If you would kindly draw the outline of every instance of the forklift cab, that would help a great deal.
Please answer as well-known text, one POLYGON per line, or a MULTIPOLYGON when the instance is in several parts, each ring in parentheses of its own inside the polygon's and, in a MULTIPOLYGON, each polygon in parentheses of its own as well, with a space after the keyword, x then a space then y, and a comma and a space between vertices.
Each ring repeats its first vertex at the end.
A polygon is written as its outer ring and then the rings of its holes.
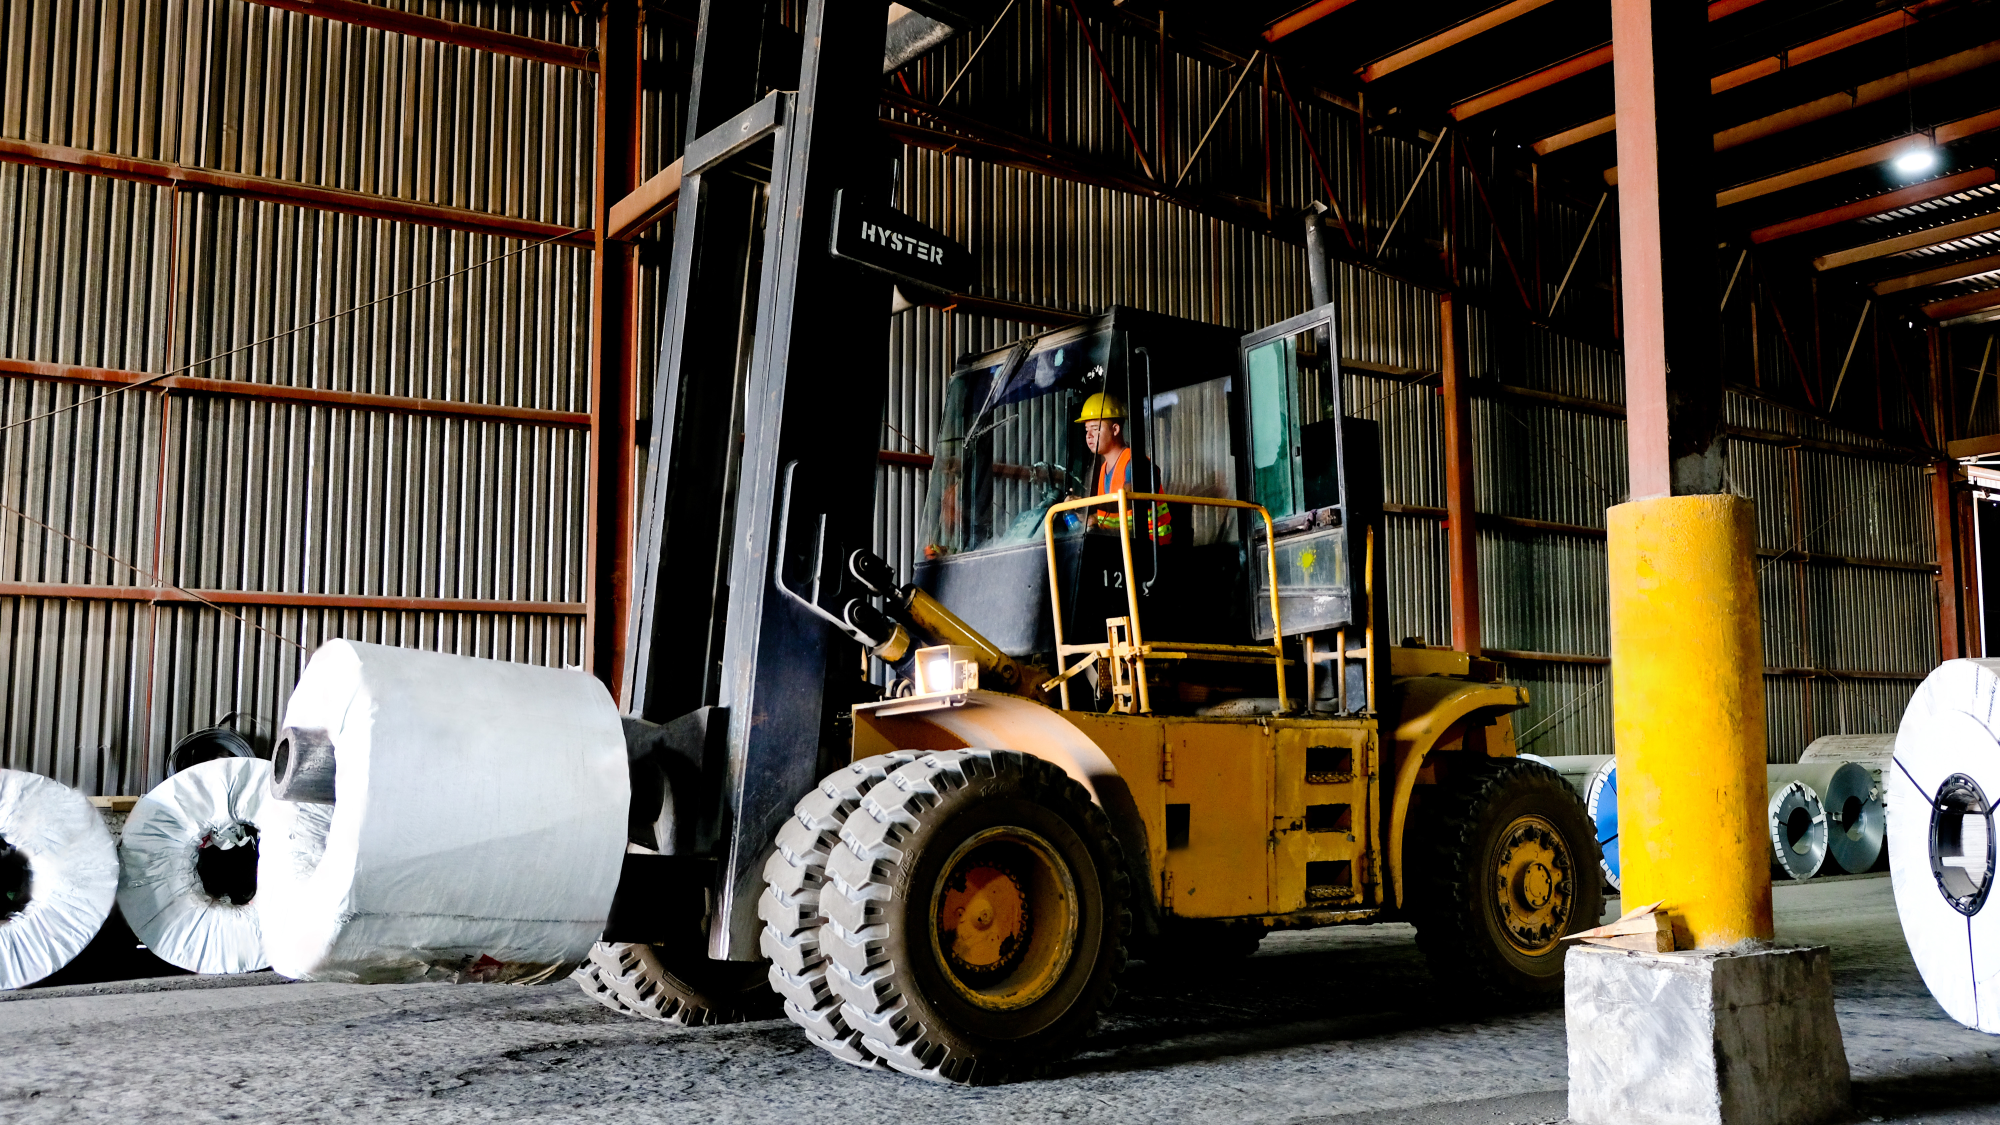
MULTIPOLYGON (((948 385, 940 420, 915 582, 1012 657, 1053 658, 1058 606, 1065 643, 1106 643, 1106 621, 1137 609, 1147 634, 1228 646, 1339 630, 1362 619, 1359 590, 1369 526, 1379 511, 1379 458, 1372 423, 1342 418, 1332 305, 1249 334, 1116 305, 1097 318, 960 360, 948 385), (1270 514, 1281 629, 1274 630, 1265 521, 1253 511, 1186 503, 1136 502, 1127 528, 1094 517, 1109 504, 1048 513, 1059 505, 1097 493, 1103 463, 1087 449, 1078 410, 1096 392, 1125 403, 1133 491, 1254 502, 1270 514)), ((1164 705, 1207 702, 1208 691, 1158 695, 1164 705)))

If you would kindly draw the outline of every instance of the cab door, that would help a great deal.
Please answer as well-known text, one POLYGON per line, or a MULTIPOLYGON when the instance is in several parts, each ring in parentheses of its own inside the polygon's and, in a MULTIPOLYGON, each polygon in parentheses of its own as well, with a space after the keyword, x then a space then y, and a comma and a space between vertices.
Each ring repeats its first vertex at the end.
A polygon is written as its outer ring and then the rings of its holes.
MULTIPOLYGON (((1335 306, 1329 304, 1244 336, 1239 349, 1244 388, 1242 493, 1268 509, 1274 523, 1277 579, 1283 634, 1298 635, 1343 627, 1356 621, 1352 529, 1358 524, 1349 502, 1335 306)), ((1245 526, 1251 549, 1252 612, 1256 638, 1267 641, 1275 632, 1269 607, 1270 552, 1261 522, 1253 519, 1245 526)))

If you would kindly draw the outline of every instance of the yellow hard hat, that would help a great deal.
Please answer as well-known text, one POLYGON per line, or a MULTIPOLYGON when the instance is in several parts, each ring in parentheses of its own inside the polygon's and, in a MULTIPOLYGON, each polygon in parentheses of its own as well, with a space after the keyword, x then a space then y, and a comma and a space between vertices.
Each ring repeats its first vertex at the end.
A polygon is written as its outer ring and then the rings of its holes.
POLYGON ((1123 420, 1126 416, 1125 407, 1121 400, 1115 396, 1104 393, 1094 393, 1087 398, 1075 422, 1111 420, 1123 420))

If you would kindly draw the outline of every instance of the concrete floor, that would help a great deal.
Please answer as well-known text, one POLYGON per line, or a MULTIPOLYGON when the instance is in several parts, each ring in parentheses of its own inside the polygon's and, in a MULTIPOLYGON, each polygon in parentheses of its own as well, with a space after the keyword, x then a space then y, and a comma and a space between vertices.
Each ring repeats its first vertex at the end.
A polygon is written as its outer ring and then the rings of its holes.
MULTIPOLYGON (((1135 966, 1114 1016, 1065 1078, 970 1092, 850 1069, 827 1058, 782 1021, 685 1031, 617 1016, 570 986, 356 986, 280 983, 268 973, 232 978, 188 977, 0 993, 0 1122, 191 1121, 668 1122, 1104 1122, 1540 1125, 1564 1120, 1565 1044, 1561 1010, 1485 1016, 1457 1011, 1433 991, 1407 926, 1274 935, 1250 961, 1208 980, 1171 979, 1135 966)), ((1833 945, 1838 1010, 1856 1083, 1857 1121, 2000 1122, 2000 1042, 1949 1021, 1926 993, 1904 946, 1886 877, 1779 886, 1776 895, 1781 940, 1833 945)))

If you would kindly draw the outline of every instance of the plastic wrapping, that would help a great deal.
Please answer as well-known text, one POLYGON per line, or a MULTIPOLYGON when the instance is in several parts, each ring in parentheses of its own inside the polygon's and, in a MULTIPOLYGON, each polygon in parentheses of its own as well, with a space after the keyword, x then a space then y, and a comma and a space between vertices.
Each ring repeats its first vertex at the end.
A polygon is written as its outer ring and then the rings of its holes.
POLYGON ((233 756, 203 761, 174 774, 136 803, 124 827, 120 845, 119 909, 139 940, 164 961, 197 973, 242 973, 267 966, 260 930, 256 875, 263 807, 267 799, 270 764, 259 759, 233 756))
POLYGON ((437 980, 518 981, 550 979, 580 963, 603 930, 625 853, 629 782, 621 720, 602 683, 583 673, 335 640, 317 650, 288 701, 286 730, 324 734, 333 749, 332 804, 272 800, 266 804, 258 880, 265 946, 274 969, 296 979, 362 982, 437 980))
POLYGON ((27 986, 61 969, 89 944, 109 915, 117 889, 119 866, 115 847, 98 811, 81 793, 41 775, 0 768, 0 902, 0 990, 27 986))
POLYGON ((1919 686, 1904 714, 1888 779, 1887 822, 1891 875, 1898 913, 1912 956, 1927 986, 1946 1012, 1959 1022, 1990 1033, 2000 1033, 2000 909, 1991 904, 1995 848, 1992 800, 2000 794, 2000 747, 1992 729, 2000 720, 2000 660, 1952 660, 1941 665, 1919 686))
POLYGON ((1894 754, 1897 735, 1891 733, 1828 735, 1813 740, 1802 753, 1798 764, 1802 766, 1821 764, 1857 763, 1867 769, 1878 772, 1889 764, 1894 754))
POLYGON ((1522 759, 1535 761, 1557 771, 1579 796, 1587 802, 1591 780, 1613 760, 1614 755, 1564 755, 1545 757, 1529 753, 1519 754, 1522 759))
POLYGON ((1596 829, 1601 854, 1600 870, 1613 890, 1621 887, 1616 765, 1615 755, 1604 761, 1590 777, 1585 788, 1584 798, 1587 812, 1596 829))

